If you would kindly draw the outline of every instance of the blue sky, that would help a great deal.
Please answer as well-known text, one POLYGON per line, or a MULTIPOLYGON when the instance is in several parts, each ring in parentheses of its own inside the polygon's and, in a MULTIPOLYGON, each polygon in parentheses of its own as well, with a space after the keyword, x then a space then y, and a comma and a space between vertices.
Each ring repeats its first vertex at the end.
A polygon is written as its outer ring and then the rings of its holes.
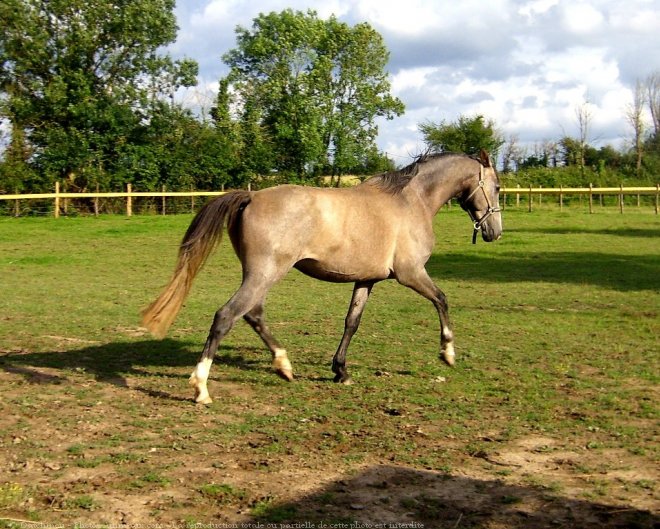
POLYGON ((494 121, 505 136, 514 135, 532 151, 535 144, 577 133, 576 107, 588 102, 591 119, 590 141, 596 145, 608 143, 620 146, 633 135, 624 116, 635 80, 660 70, 660 0, 408 0, 399 3, 374 0, 281 1, 277 0, 177 0, 178 39, 168 50, 173 56, 194 58, 200 65, 199 86, 179 94, 184 104, 204 110, 210 108, 221 76, 228 72, 220 57, 235 45, 235 26, 249 27, 258 14, 290 8, 305 11, 312 8, 323 18, 333 15, 347 23, 367 22, 382 35, 391 54, 389 66, 393 93, 407 105, 404 116, 379 123, 378 145, 401 166, 424 148, 417 125, 426 121, 454 120, 460 115, 482 114, 494 121))

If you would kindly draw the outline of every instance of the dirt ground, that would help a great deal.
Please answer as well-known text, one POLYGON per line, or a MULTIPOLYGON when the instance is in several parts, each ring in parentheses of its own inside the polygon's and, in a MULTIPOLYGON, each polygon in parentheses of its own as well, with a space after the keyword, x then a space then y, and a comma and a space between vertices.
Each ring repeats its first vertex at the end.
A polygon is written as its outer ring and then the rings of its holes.
MULTIPOLYGON (((78 417, 71 417, 76 411, 52 402, 52 412, 46 417, 36 409, 4 405, 0 427, 0 527, 70 526, 181 527, 208 527, 405 528, 660 528, 660 503, 655 486, 659 469, 650 466, 647 459, 623 450, 588 450, 587 440, 566 442, 547 436, 528 437, 512 441, 484 438, 487 448, 467 456, 459 450, 451 470, 445 472, 407 466, 398 462, 396 457, 361 461, 348 468, 309 445, 306 457, 282 453, 267 457, 254 455, 260 441, 259 432, 247 432, 245 438, 228 447, 206 441, 198 446, 193 439, 174 440, 169 446, 153 432, 153 445, 139 458, 120 461, 111 454, 121 453, 121 446, 111 445, 104 452, 80 453, 74 447, 91 445, 114 434, 122 443, 131 436, 126 430, 126 418, 113 412, 112 402, 131 398, 137 407, 158 407, 159 395, 134 390, 141 382, 127 379, 127 387, 104 384, 102 399, 78 417), (139 482, 133 478, 130 469, 142 465, 161 470, 139 482), (75 432, 60 427, 75 419, 75 432), (90 416, 102 417, 104 421, 90 420, 90 416)), ((4 404, 26 399, 41 386, 56 383, 60 373, 46 368, 23 370, 6 365, 0 373, 4 404)), ((199 410, 200 421, 225 419, 219 409, 198 408, 184 399, 176 405, 199 410)), ((421 443, 459 443, 449 438, 435 439, 420 431, 410 432, 421 443)))

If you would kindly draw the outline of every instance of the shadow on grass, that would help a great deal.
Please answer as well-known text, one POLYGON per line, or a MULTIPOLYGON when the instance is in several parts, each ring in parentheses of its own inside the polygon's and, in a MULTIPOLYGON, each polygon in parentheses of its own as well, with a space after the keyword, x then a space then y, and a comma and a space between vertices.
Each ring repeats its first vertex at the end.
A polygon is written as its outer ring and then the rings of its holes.
POLYGON ((312 527, 369 527, 426 529, 500 527, 514 529, 570 527, 589 529, 627 528, 632 529, 655 529, 660 522, 660 518, 652 513, 623 505, 606 505, 591 501, 564 497, 545 488, 510 485, 498 480, 482 480, 393 466, 374 466, 353 477, 334 482, 307 496, 290 503, 271 503, 259 507, 251 522, 255 527, 275 522, 279 526, 312 527))
POLYGON ((433 254, 426 267, 430 275, 439 281, 446 279, 482 280, 492 282, 543 282, 565 284, 590 284, 620 291, 651 290, 660 290, 660 258, 656 255, 633 255, 575 252, 567 252, 486 254, 464 253, 433 254))
POLYGON ((552 235, 582 234, 615 236, 639 238, 653 238, 660 237, 660 227, 656 228, 625 228, 591 229, 587 227, 579 227, 541 227, 517 228, 507 229, 506 233, 536 233, 552 235))
MULTIPOLYGON (((159 377, 187 377, 187 371, 183 375, 172 370, 184 367, 192 371, 198 359, 200 344, 169 339, 165 339, 161 341, 151 340, 128 342, 117 342, 63 351, 31 353, 21 352, 14 353, 8 352, 0 355, 0 368, 8 372, 23 376, 31 384, 60 384, 68 382, 69 375, 77 372, 91 374, 95 380, 119 387, 129 387, 127 379, 134 377, 154 376, 159 377)), ((239 354, 232 346, 222 346, 215 358, 217 364, 231 366, 250 371, 270 371, 269 363, 262 362, 268 353, 264 350, 241 347, 239 354), (247 357, 242 354, 247 351, 255 354, 247 357)), ((176 398, 164 392, 138 388, 134 388, 160 398, 176 398)))

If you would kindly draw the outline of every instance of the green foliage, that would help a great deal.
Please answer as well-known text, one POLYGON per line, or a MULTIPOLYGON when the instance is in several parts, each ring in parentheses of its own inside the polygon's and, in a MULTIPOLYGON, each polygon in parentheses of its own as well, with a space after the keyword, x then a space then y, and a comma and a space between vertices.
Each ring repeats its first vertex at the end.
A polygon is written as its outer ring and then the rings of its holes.
POLYGON ((637 172, 635 154, 631 151, 619 151, 607 145, 597 149, 588 145, 584 148, 584 167, 580 166, 579 144, 576 140, 566 137, 559 142, 559 150, 556 154, 545 151, 529 156, 519 163, 517 172, 504 172, 500 175, 506 187, 524 186, 563 187, 585 187, 590 185, 608 187, 623 185, 653 186, 657 183, 660 170, 660 156, 650 148, 643 158, 641 171, 637 172))
POLYGON ((389 55, 379 34, 365 23, 351 27, 334 19, 319 20, 314 12, 301 13, 290 10, 256 17, 252 30, 237 28, 237 47, 224 57, 232 69, 230 77, 222 80, 209 122, 198 119, 173 102, 177 88, 195 85, 199 66, 191 59, 176 61, 158 51, 176 38, 174 0, 141 0, 118 4, 112 0, 70 1, 9 0, 0 5, 0 20, 6 29, 0 36, 0 117, 10 124, 10 140, 0 165, 0 191, 51 191, 55 181, 62 182, 62 191, 108 190, 122 188, 128 183, 141 190, 201 188, 216 189, 223 185, 238 186, 277 174, 276 181, 303 180, 323 174, 361 173, 392 165, 376 151, 376 116, 390 118, 403 112, 403 104, 391 96, 385 68, 389 55))
POLYGON ((246 171, 266 164, 281 173, 302 178, 317 176, 322 173, 341 174, 359 166, 365 167, 373 157, 377 128, 375 118, 381 116, 390 118, 403 112, 403 104, 389 94, 390 87, 385 68, 389 55, 380 35, 366 23, 351 27, 334 19, 320 20, 314 11, 302 12, 288 9, 279 13, 262 14, 255 18, 251 29, 239 27, 237 31, 237 47, 225 54, 224 60, 231 67, 230 80, 238 95, 238 103, 242 106, 243 156, 248 159, 246 171))
POLYGON ((65 188, 72 190, 111 186, 123 181, 158 181, 153 161, 162 160, 163 151, 143 140, 150 136, 166 136, 167 131, 154 131, 163 96, 171 96, 179 87, 195 85, 197 62, 187 59, 178 62, 158 54, 158 49, 174 41, 176 32, 173 0, 141 0, 118 4, 111 0, 85 2, 81 0, 44 2, 36 0, 9 0, 0 4, 0 19, 4 28, 0 38, 0 90, 4 96, 0 108, 0 115, 11 123, 12 148, 6 153, 1 175, 3 187, 18 187, 18 179, 25 190, 52 189, 52 181, 65 179, 65 188))
POLYGON ((504 142, 501 134, 497 130, 493 121, 485 119, 481 114, 474 117, 460 116, 456 122, 449 123, 442 121, 438 124, 428 121, 419 126, 420 130, 429 149, 436 152, 455 152, 476 155, 484 148, 494 159, 504 142))

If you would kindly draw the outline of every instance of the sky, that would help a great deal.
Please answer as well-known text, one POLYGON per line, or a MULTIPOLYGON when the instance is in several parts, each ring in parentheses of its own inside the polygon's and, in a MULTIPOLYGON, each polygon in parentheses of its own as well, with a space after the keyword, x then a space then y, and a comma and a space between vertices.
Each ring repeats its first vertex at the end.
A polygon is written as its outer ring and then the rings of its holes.
POLYGON ((532 154, 535 146, 545 141, 556 141, 566 135, 578 137, 577 108, 587 108, 590 116, 589 142, 595 146, 610 144, 622 148, 633 135, 625 117, 636 81, 660 70, 660 0, 332 0, 177 0, 178 40, 167 49, 174 58, 193 58, 200 64, 199 85, 179 95, 184 105, 208 110, 217 92, 218 80, 229 71, 220 57, 236 45, 235 26, 251 27, 253 19, 261 13, 291 9, 303 11, 314 10, 321 19, 333 15, 350 26, 365 21, 381 34, 391 57, 388 66, 392 94, 402 100, 407 110, 401 117, 379 121, 378 146, 399 165, 405 165, 425 149, 419 125, 425 122, 455 121, 460 115, 473 116, 480 114, 493 121, 506 139, 513 136, 532 154))

